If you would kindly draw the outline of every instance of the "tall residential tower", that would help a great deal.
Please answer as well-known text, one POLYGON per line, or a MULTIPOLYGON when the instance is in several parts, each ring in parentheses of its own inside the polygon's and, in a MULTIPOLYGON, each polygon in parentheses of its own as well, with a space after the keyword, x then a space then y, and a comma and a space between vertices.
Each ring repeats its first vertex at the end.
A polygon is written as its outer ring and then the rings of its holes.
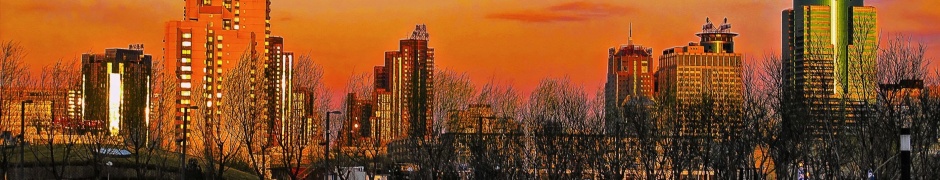
POLYGON ((417 25, 411 36, 399 41, 400 48, 396 51, 385 51, 385 66, 375 67, 375 78, 376 88, 374 93, 376 106, 376 116, 379 120, 374 128, 382 128, 375 132, 388 139, 399 139, 408 137, 415 138, 428 138, 432 132, 433 118, 432 114, 433 108, 434 49, 428 47, 429 37, 425 25, 417 25))

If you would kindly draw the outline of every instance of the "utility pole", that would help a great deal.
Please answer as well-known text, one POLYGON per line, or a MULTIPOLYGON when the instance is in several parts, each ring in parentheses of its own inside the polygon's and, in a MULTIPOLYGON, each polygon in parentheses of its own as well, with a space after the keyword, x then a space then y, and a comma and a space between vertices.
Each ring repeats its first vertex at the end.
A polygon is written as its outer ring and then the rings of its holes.
POLYGON ((185 169, 186 161, 186 151, 187 143, 186 138, 187 140, 188 128, 187 130, 189 120, 188 111, 191 109, 198 109, 198 107, 196 106, 191 106, 187 107, 183 107, 182 125, 182 129, 181 138, 177 141, 181 144, 180 167, 180 178, 181 180, 185 180, 186 176, 186 167, 185 169))
MULTIPOLYGON (((29 104, 34 102, 31 100, 23 100, 21 103, 21 132, 19 140, 21 142, 19 143, 20 149, 20 164, 21 168, 25 168, 25 153, 24 155, 25 149, 24 150, 25 144, 25 108, 26 104, 29 104)), ((20 168, 21 172, 24 170, 20 168)), ((19 175, 22 176, 22 173, 19 175)))
POLYGON ((343 114, 339 111, 328 111, 326 114, 326 129, 324 130, 326 135, 326 138, 324 156, 326 161, 327 179, 331 179, 332 171, 332 169, 330 163, 329 149, 330 145, 330 114, 343 114))

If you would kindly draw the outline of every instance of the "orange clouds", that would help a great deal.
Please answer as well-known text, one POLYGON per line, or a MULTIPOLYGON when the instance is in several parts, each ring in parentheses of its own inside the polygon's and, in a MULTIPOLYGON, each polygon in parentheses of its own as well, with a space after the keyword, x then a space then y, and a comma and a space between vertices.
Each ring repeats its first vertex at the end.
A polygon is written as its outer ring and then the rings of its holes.
POLYGON ((595 3, 585 2, 573 2, 560 4, 548 7, 541 10, 528 10, 516 12, 496 13, 487 15, 486 18, 496 19, 515 20, 525 22, 544 22, 567 21, 582 21, 597 18, 602 18, 617 15, 622 15, 630 13, 632 10, 630 7, 620 6, 604 3, 595 3))

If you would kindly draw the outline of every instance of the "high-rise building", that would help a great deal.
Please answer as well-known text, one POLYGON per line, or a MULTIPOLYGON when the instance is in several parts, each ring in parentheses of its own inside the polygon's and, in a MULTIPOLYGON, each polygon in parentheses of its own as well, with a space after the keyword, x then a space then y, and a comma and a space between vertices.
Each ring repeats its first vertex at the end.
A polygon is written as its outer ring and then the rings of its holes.
POLYGON ((119 48, 106 49, 103 54, 82 54, 82 95, 83 101, 83 120, 104 122, 107 128, 107 132, 112 136, 123 135, 133 135, 125 138, 146 138, 146 133, 136 134, 142 132, 148 132, 151 90, 150 86, 152 66, 151 55, 145 55, 141 46, 127 49, 119 48))
POLYGON ((293 73, 294 57, 292 52, 288 52, 284 50, 284 38, 275 36, 268 39, 268 44, 267 51, 268 57, 265 63, 264 68, 265 85, 264 90, 265 96, 263 101, 266 102, 264 107, 267 121, 273 129, 270 132, 271 138, 277 139, 277 135, 281 134, 281 129, 284 129, 284 119, 290 117, 292 103, 293 79, 293 73))
MULTIPOLYGON (((876 8, 864 5, 864 0, 794 0, 793 8, 782 11, 782 60, 785 95, 793 101, 792 106, 804 108, 801 112, 815 120, 805 123, 814 128, 835 127, 836 131, 844 125, 835 123, 851 123, 855 112, 860 112, 865 105, 873 103, 876 98, 875 68, 878 39, 876 8)), ((809 131, 817 133, 823 129, 809 131)))
MULTIPOLYGON (((193 106, 195 102, 201 102, 200 109, 192 111, 191 116, 202 115, 209 125, 227 123, 222 117, 223 94, 227 87, 223 86, 225 73, 231 72, 242 59, 251 60, 251 75, 263 73, 265 64, 269 62, 271 47, 270 14, 270 0, 185 0, 183 19, 167 22, 165 26, 164 49, 164 57, 167 69, 175 73, 178 86, 174 92, 166 92, 174 95, 176 108, 174 119, 166 122, 173 122, 181 136, 188 139, 193 132, 181 132, 182 124, 190 124, 191 118, 183 120, 183 112, 186 107, 193 106)), ((265 97, 263 93, 244 95, 252 97, 256 108, 270 107, 266 104, 277 102, 265 97)), ((257 83, 249 83, 251 89, 261 89, 257 83)), ((268 118, 272 114, 264 114, 261 118, 268 118)))
POLYGON ((365 144, 372 141, 374 135, 371 126, 372 125, 373 103, 368 99, 364 99, 355 93, 349 93, 345 100, 345 112, 346 120, 341 129, 339 140, 341 146, 372 146, 372 144, 365 144))
POLYGON ((391 140, 392 130, 392 106, 391 93, 389 92, 388 75, 385 70, 385 66, 376 66, 374 69, 374 88, 372 94, 374 115, 372 115, 371 126, 374 137, 373 139, 381 146, 383 146, 391 140))
POLYGON ((608 132, 617 131, 618 127, 613 127, 616 123, 611 121, 619 111, 617 111, 627 100, 636 99, 646 101, 653 97, 654 89, 654 71, 652 68, 652 48, 646 47, 633 43, 632 32, 632 25, 631 23, 628 42, 616 48, 609 48, 608 58, 607 81, 605 85, 605 108, 607 123, 606 122, 608 132))
POLYGON ((407 137, 428 138, 432 131, 432 123, 434 56, 434 49, 428 46, 428 35, 425 25, 417 25, 412 34, 407 38, 400 40, 400 48, 396 51, 389 51, 385 53, 385 66, 379 66, 375 68, 375 91, 374 95, 376 106, 376 117, 378 121, 376 128, 382 128, 378 131, 384 138, 393 139, 399 139, 407 137), (389 125, 387 128, 380 125, 389 125))
POLYGON ((743 54, 735 52, 733 38, 738 35, 730 31, 731 26, 726 19, 723 24, 716 28, 709 20, 703 27, 703 31, 695 35, 700 37, 700 42, 693 42, 686 46, 665 49, 659 61, 660 65, 657 74, 657 92, 666 96, 668 100, 680 105, 699 102, 701 98, 708 98, 723 103, 733 103, 741 100, 743 88, 741 76, 743 54))

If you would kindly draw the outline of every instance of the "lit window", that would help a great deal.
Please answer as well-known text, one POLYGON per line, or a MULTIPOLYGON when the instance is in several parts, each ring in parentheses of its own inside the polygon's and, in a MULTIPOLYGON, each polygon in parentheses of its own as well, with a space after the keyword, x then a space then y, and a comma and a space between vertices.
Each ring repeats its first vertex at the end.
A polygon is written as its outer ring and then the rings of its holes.
POLYGON ((240 25, 236 25, 235 24, 234 29, 238 30, 240 27, 240 25))
POLYGON ((182 44, 183 47, 188 47, 192 46, 192 43, 189 41, 183 41, 182 44))
POLYGON ((191 38, 192 36, 192 34, 190 33, 184 33, 183 35, 182 33, 182 38, 191 38))
POLYGON ((220 49, 224 48, 223 47, 223 45, 221 44, 217 44, 217 48, 220 49))
POLYGON ((185 74, 180 76, 182 77, 181 78, 185 80, 187 80, 191 79, 191 75, 185 74))
POLYGON ((223 39, 223 35, 222 37, 221 35, 216 38, 220 41, 224 40, 223 39))
POLYGON ((189 58, 181 58, 182 63, 190 63, 191 61, 191 59, 189 58))
POLYGON ((217 98, 221 98, 222 96, 222 94, 217 92, 216 94, 217 98))
POLYGON ((187 72, 191 71, 191 66, 182 66, 181 69, 182 71, 187 72))
POLYGON ((187 82, 182 82, 181 85, 182 88, 191 88, 191 83, 187 82))
POLYGON ((190 50, 182 50, 182 52, 181 53, 185 55, 187 55, 191 54, 192 51, 190 50))
POLYGON ((207 107, 212 107, 212 101, 207 101, 207 107))
POLYGON ((191 92, 189 91, 181 91, 181 95, 184 96, 190 96, 191 94, 191 92))

